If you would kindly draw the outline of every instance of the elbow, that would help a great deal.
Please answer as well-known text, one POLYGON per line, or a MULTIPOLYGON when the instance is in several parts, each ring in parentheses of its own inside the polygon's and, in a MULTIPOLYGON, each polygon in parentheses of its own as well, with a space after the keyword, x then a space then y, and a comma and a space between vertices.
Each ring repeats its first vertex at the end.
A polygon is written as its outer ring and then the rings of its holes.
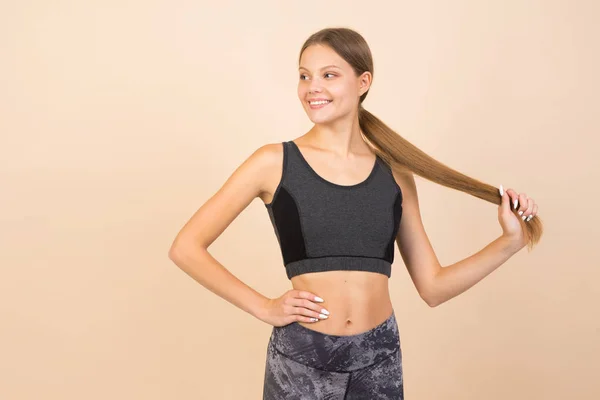
POLYGON ((174 247, 172 245, 168 252, 168 257, 171 261, 175 261, 177 257, 177 249, 174 247))
POLYGON ((439 304, 436 300, 435 296, 431 295, 431 293, 427 291, 423 290, 418 290, 419 294, 421 298, 428 306, 432 308, 437 306, 439 304))
POLYGON ((188 240, 184 241, 180 239, 173 242, 168 252, 168 258, 172 261, 176 263, 182 260, 189 258, 191 254, 196 254, 199 249, 206 249, 188 240))
POLYGON ((189 241, 187 237, 183 235, 181 230, 173 240, 169 249, 168 253, 168 257, 171 261, 175 262, 181 259, 182 255, 186 250, 185 248, 188 247, 189 241))
POLYGON ((421 295, 421 297, 428 306, 432 308, 437 307, 437 306, 442 303, 438 301, 437 300, 434 296, 421 295))
POLYGON ((182 255, 184 252, 183 246, 177 241, 175 241, 171 246, 169 249, 168 253, 168 257, 171 261, 176 262, 181 259, 182 255))
POLYGON ((177 263, 177 259, 178 261, 180 258, 180 249, 172 246, 169 250, 168 253, 168 257, 172 262, 177 263))
POLYGON ((441 304, 445 301, 441 295, 441 291, 439 290, 438 281, 439 272, 441 272, 442 268, 439 264, 436 271, 433 275, 428 281, 424 288, 420 292, 422 299, 426 302, 428 306, 432 308, 436 307, 441 304))
POLYGON ((436 307, 442 303, 444 302, 433 288, 433 285, 429 285, 429 287, 419 291, 420 296, 427 305, 432 308, 436 307))
POLYGON ((425 299, 425 301, 429 307, 433 308, 436 307, 442 303, 438 301, 434 301, 434 299, 425 299))

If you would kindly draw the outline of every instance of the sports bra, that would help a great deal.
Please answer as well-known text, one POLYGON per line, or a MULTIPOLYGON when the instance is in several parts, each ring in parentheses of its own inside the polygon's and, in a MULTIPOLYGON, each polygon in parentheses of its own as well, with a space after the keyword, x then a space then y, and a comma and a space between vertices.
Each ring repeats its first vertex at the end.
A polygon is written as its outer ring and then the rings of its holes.
POLYGON ((391 276, 391 268, 394 258, 394 244, 402 213, 402 191, 396 182, 389 166, 377 155, 370 175, 362 182, 352 185, 339 185, 324 179, 313 170, 293 140, 283 143, 283 165, 281 178, 270 203, 265 204, 279 244, 288 279, 305 273, 338 270, 356 270, 373 272, 391 276))

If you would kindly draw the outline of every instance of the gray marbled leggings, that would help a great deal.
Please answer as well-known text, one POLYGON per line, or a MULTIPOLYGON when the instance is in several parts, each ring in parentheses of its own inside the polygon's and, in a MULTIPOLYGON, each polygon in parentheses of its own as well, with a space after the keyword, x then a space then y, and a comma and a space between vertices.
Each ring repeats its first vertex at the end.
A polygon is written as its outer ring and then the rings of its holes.
POLYGON ((371 330, 354 335, 341 336, 324 334, 305 327, 295 322, 282 327, 274 327, 268 344, 263 393, 263 400, 366 400, 385 399, 404 400, 403 386, 402 357, 398 327, 394 311, 391 316, 385 321, 371 330))

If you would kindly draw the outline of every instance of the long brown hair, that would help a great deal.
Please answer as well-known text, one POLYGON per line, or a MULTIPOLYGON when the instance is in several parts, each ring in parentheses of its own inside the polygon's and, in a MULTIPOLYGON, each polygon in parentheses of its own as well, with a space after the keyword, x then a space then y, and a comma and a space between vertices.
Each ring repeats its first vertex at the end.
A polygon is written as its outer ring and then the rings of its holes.
MULTIPOLYGON (((501 205, 501 198, 497 187, 484 183, 461 173, 432 158, 402 137, 361 105, 368 94, 368 90, 360 97, 359 106, 359 124, 364 136, 365 141, 392 169, 400 171, 407 169, 415 174, 438 184, 464 192, 497 205, 501 205)), ((357 32, 352 29, 341 27, 323 29, 311 35, 302 46, 299 57, 299 62, 304 51, 307 47, 317 44, 326 46, 330 48, 351 65, 357 77, 368 70, 373 76, 373 61, 370 49, 364 38, 357 32)), ((537 215, 528 222, 524 222, 512 207, 509 207, 517 216, 522 226, 529 250, 541 239, 543 228, 542 222, 537 215)))

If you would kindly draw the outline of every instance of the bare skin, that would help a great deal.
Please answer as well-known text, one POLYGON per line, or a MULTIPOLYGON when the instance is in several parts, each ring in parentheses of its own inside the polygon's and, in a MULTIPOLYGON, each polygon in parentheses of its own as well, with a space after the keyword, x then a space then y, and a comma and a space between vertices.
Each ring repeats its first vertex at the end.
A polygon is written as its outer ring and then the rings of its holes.
POLYGON ((384 275, 361 271, 330 271, 326 272, 312 273, 297 276, 292 278, 292 286, 296 289, 317 293, 325 300, 321 305, 331 313, 326 319, 320 318, 318 322, 298 322, 299 324, 311 329, 328 334, 339 335, 351 335, 367 331, 385 321, 392 314, 392 304, 390 300, 388 289, 388 278, 384 275))

